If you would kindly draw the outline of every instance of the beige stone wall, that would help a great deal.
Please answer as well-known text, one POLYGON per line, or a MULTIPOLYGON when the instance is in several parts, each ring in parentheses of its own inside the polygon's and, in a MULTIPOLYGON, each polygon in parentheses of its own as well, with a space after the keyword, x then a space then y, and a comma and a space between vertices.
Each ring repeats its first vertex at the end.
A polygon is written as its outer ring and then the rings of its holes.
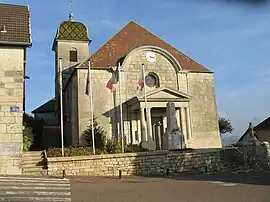
MULTIPOLYGON (((195 148, 221 148, 221 142, 218 130, 217 113, 215 97, 213 73, 195 73, 183 71, 177 72, 175 67, 165 56, 160 53, 156 52, 157 60, 155 63, 150 63, 145 59, 146 51, 142 50, 133 52, 125 60, 123 70, 121 73, 121 88, 122 102, 139 95, 143 93, 138 87, 138 83, 141 73, 141 64, 145 63, 145 74, 152 72, 156 73, 159 77, 160 87, 168 87, 179 90, 190 95, 191 99, 189 106, 191 128, 190 135, 191 139, 187 140, 188 147, 195 148)), ((107 82, 111 77, 111 73, 105 70, 96 70, 92 70, 93 84, 94 113, 97 117, 98 122, 104 127, 110 137, 117 134, 117 130, 119 130, 115 124, 110 124, 120 119, 119 116, 119 94, 117 89, 116 94, 110 92, 106 87, 107 82)), ((90 104, 89 99, 85 94, 85 89, 87 73, 87 69, 78 69, 77 74, 77 80, 79 88, 78 93, 78 131, 80 135, 87 127, 91 123, 89 122, 90 114, 89 109, 90 104)), ((139 143, 140 139, 140 122, 135 120, 140 120, 140 112, 132 111, 125 105, 123 106, 124 131, 127 143, 139 143), (135 139, 131 139, 131 134, 139 137, 138 141, 134 141, 135 139)), ((146 87, 148 92, 155 89, 146 87)))
POLYGON ((0 174, 21 174, 21 154, 23 137, 22 134, 22 126, 23 104, 23 94, 24 68, 23 64, 24 60, 24 48, 17 48, 5 47, 1 46, 0 49, 0 174), (19 106, 19 112, 10 112, 10 106, 19 106))
POLYGON ((209 73, 190 73, 187 75, 188 89, 188 94, 192 96, 190 104, 190 112, 192 128, 192 139, 188 141, 188 146, 192 148, 221 148, 221 141, 218 126, 218 122, 216 102, 215 95, 213 74, 209 73))
POLYGON ((57 58, 59 62, 59 58, 62 58, 62 62, 63 68, 64 69, 73 65, 77 63, 75 62, 70 62, 70 60, 69 51, 74 48, 77 49, 78 62, 81 62, 85 60, 89 57, 89 51, 88 42, 64 41, 58 41, 57 46, 57 58))
MULTIPOLYGON (((147 50, 139 50, 134 52, 130 55, 126 59, 121 77, 122 81, 122 90, 123 94, 122 99, 127 100, 139 95, 141 95, 144 93, 138 87, 138 82, 141 76, 142 64, 146 65, 145 66, 145 75, 149 74, 151 71, 157 74, 159 78, 159 83, 160 87, 169 87, 174 89, 178 89, 178 75, 175 68, 169 60, 165 56, 160 53, 156 52, 156 62, 151 63, 146 60, 146 56, 147 50)), ((131 143, 131 133, 133 137, 138 133, 140 138, 141 130, 140 121, 135 121, 134 119, 140 120, 140 115, 138 111, 128 111, 128 108, 124 106, 123 111, 125 123, 124 126, 125 137, 127 143, 131 143)), ((146 92, 151 91, 155 89, 155 87, 149 88, 151 87, 146 86, 146 92)), ((139 143, 137 140, 132 143, 139 143)), ((185 90, 184 84, 182 89, 185 90)), ((119 101, 117 99, 117 104, 119 101)))
POLYGON ((205 172, 207 167, 207 172, 228 172, 232 171, 235 172, 240 171, 240 172, 253 170, 254 171, 270 171, 270 147, 268 142, 262 142, 258 144, 241 145, 237 148, 217 149, 202 149, 190 151, 180 152, 175 151, 171 152, 164 151, 154 152, 128 153, 122 154, 113 154, 89 156, 65 157, 48 157, 48 174, 52 176, 62 175, 63 170, 65 170, 67 175, 90 176, 118 176, 120 169, 123 175, 138 175, 161 174, 168 172, 172 173, 189 172, 205 172))
MULTIPOLYGON (((108 132, 107 136, 111 137, 112 126, 111 125, 112 120, 114 117, 114 98, 113 93, 105 86, 111 77, 111 75, 108 71, 104 70, 92 70, 93 97, 93 102, 94 114, 98 123, 108 132)), ((78 89, 78 131, 80 136, 79 138, 81 142, 83 139, 82 132, 85 131, 90 124, 90 116, 91 118, 90 109, 90 97, 85 94, 86 86, 86 81, 88 73, 88 69, 77 69, 77 80, 79 88, 78 89)))
POLYGON ((207 166, 209 171, 217 170, 219 165, 220 156, 218 151, 179 152, 168 152, 160 151, 162 152, 142 153, 112 154, 106 155, 87 156, 81 157, 64 157, 48 158, 48 174, 52 176, 57 175, 62 175, 62 171, 65 170, 67 175, 90 176, 117 176, 120 169, 123 175, 133 175, 156 174, 162 174, 167 172, 167 168, 171 173, 176 173, 188 171, 198 171, 200 172, 205 170, 205 166, 207 166))
MULTIPOLYGON (((127 100, 135 96, 144 93, 138 89, 138 82, 141 75, 142 64, 145 64, 145 76, 150 72, 154 72, 158 75, 160 83, 160 87, 168 87, 178 89, 178 83, 177 78, 178 76, 175 69, 168 59, 161 54, 156 52, 156 62, 151 63, 146 60, 146 53, 149 51, 141 50, 142 51, 137 51, 130 55, 127 59, 124 65, 124 72, 122 77, 123 93, 124 95, 122 99, 127 100)), ((147 87, 147 91, 155 89, 147 87)))
POLYGON ((77 135, 77 128, 78 126, 77 121, 78 117, 77 110, 78 104, 77 106, 78 101, 77 96, 77 76, 76 71, 75 73, 71 79, 68 83, 66 87, 64 84, 63 95, 64 115, 64 140, 65 146, 69 146, 73 144, 78 144, 78 140, 75 140, 77 135))

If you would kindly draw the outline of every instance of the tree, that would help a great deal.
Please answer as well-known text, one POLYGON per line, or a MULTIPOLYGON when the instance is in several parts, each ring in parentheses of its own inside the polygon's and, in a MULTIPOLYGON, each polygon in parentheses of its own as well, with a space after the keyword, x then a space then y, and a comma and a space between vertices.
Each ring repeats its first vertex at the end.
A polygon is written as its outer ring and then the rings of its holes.
POLYGON ((33 130, 34 125, 35 121, 34 118, 26 113, 24 113, 23 116, 23 127, 24 125, 23 134, 23 151, 28 151, 30 148, 33 142, 34 135, 33 130))
MULTIPOLYGON (((98 124, 96 120, 96 118, 95 117, 93 121, 94 123, 95 145, 96 149, 104 150, 106 147, 106 141, 107 143, 106 136, 106 132, 103 127, 98 124)), ((87 142, 89 146, 92 146, 92 126, 89 126, 88 129, 83 132, 83 136, 85 141, 87 142)))
POLYGON ((229 119, 224 119, 226 118, 219 117, 218 121, 219 125, 220 134, 224 134, 230 132, 228 133, 232 133, 233 129, 234 130, 229 119))

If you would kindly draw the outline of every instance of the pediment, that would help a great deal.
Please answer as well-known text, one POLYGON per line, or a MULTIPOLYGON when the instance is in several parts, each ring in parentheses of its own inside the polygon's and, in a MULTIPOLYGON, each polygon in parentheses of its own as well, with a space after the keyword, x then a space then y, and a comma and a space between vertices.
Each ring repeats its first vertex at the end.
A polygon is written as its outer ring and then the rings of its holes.
MULTIPOLYGON (((189 101, 191 97, 187 94, 182 92, 175 89, 170 88, 166 87, 160 87, 162 88, 158 88, 152 91, 147 92, 146 95, 147 100, 151 101, 151 100, 155 101, 162 100, 172 100, 185 101, 189 101)), ((144 99, 144 95, 140 95, 142 96, 138 96, 138 100, 144 99)))

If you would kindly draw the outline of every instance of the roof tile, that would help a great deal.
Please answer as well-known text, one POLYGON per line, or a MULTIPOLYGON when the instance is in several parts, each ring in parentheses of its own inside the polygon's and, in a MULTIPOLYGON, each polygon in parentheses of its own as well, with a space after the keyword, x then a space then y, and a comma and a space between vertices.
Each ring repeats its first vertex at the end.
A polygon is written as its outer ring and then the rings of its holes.
POLYGON ((27 6, 16 5, 6 4, 0 4, 0 30, 2 30, 5 24, 5 27, 7 31, 6 33, 0 32, 0 44, 3 43, 8 44, 12 44, 14 43, 24 45, 31 45, 30 28, 30 16, 29 11, 27 6))
POLYGON ((193 60, 164 41, 144 28, 133 21, 131 21, 122 29, 117 33, 99 49, 90 57, 91 62, 91 66, 96 67, 105 67, 116 66, 117 61, 121 58, 125 57, 128 53, 134 49, 139 47, 148 45, 153 46, 157 46, 167 51, 173 55, 179 63, 183 69, 192 71, 205 72, 211 72, 207 68, 193 60))

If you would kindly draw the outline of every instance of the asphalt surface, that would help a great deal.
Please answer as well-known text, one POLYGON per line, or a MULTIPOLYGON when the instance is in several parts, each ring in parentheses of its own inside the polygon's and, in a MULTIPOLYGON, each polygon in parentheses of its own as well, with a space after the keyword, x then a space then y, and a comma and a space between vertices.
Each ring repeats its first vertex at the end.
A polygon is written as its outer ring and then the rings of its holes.
POLYGON ((166 177, 124 177, 121 179, 110 177, 82 177, 70 178, 71 184, 72 201, 77 202, 170 202, 174 201, 189 202, 270 202, 270 173, 249 173, 233 174, 229 173, 217 174, 181 174, 176 176, 166 177))

